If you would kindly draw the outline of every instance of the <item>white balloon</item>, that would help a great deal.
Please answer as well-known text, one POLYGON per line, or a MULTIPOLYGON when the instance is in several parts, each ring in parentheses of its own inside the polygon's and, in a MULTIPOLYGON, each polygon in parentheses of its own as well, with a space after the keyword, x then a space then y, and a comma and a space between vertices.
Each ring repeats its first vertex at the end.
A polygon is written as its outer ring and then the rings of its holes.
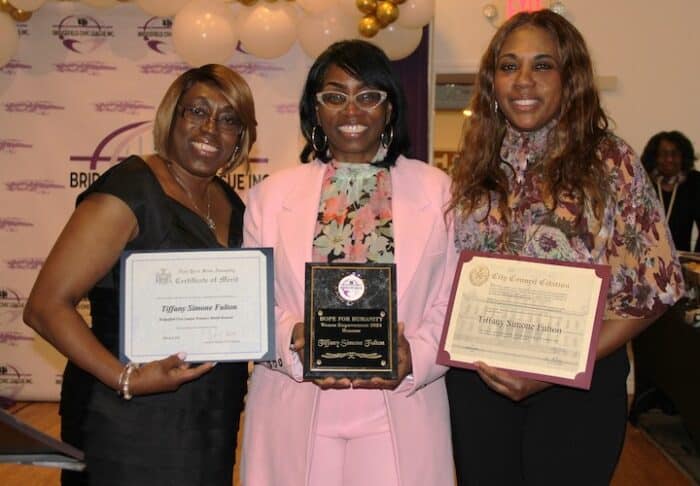
POLYGON ((316 15, 321 13, 327 10, 332 7, 336 4, 337 0, 296 0, 296 3, 304 10, 312 15, 316 15))
POLYGON ((422 29, 407 29, 393 23, 379 30, 377 35, 367 40, 372 43, 383 49, 384 51, 391 60, 397 60, 408 56, 419 46, 422 36, 422 29))
POLYGON ((229 7, 220 0, 192 0, 183 7, 175 16, 172 28, 172 38, 175 51, 192 66, 198 66, 210 63, 223 63, 233 56, 238 42, 235 26, 235 21, 229 7))
POLYGON ((346 15, 343 12, 337 5, 316 16, 303 15, 299 21, 297 30, 299 43, 302 48, 310 57, 314 59, 333 43, 341 40, 354 38, 358 37, 357 20, 346 15))
POLYGON ((173 16, 190 0, 135 0, 135 3, 146 13, 154 16, 165 17, 173 16))
POLYGON ((18 9, 26 11, 34 11, 41 7, 47 0, 11 0, 11 5, 18 9))
POLYGON ((101 8, 106 8, 114 6, 118 4, 118 0, 81 0, 83 4, 84 3, 91 6, 101 8))
POLYGON ((357 19, 358 23, 360 18, 366 15, 357 8, 356 0, 337 0, 337 3, 340 8, 345 14, 357 19))
POLYGON ((435 8, 435 0, 406 0, 405 2, 399 5, 399 16, 396 23, 405 28, 416 28, 421 27, 429 23, 434 16, 435 8))
POLYGON ((3 66, 12 59, 17 50, 19 42, 19 38, 16 25, 13 19, 6 13, 0 11, 0 66, 3 66))
POLYGON ((290 5, 279 4, 259 3, 255 7, 241 15, 237 21, 237 25, 243 49, 247 52, 257 57, 270 59, 279 57, 289 51, 296 39, 296 23, 295 12, 290 5))

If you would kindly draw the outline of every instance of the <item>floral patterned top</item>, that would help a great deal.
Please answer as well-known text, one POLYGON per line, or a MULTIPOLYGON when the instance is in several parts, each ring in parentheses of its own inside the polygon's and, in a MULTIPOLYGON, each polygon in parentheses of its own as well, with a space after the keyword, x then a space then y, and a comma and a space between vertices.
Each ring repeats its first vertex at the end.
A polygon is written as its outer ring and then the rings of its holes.
POLYGON ((548 135, 554 124, 550 124, 534 132, 522 133, 509 126, 503 141, 500 154, 510 183, 508 204, 511 209, 510 235, 505 243, 502 237, 505 223, 498 208, 498 196, 492 192, 490 213, 486 204, 456 219, 456 244, 458 249, 519 255, 556 260, 606 264, 611 267, 612 273, 606 312, 606 317, 638 318, 657 314, 678 300, 684 292, 681 268, 657 198, 640 161, 625 142, 612 135, 600 145, 598 152, 608 167, 611 199, 605 208, 601 219, 597 219, 588 205, 578 219, 563 196, 553 211, 543 204, 541 177, 527 169, 538 162, 546 151, 548 135))
POLYGON ((346 163, 331 161, 327 166, 322 185, 318 217, 313 244, 312 258, 314 262, 392 263, 394 259, 394 247, 392 213, 392 190, 389 170, 368 164, 346 163))

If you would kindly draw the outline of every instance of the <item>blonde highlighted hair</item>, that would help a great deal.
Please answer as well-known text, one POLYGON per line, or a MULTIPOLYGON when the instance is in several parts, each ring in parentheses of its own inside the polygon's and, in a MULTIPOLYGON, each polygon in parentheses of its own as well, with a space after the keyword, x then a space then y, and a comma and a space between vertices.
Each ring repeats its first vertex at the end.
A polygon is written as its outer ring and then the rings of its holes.
POLYGON ((233 151, 232 157, 221 171, 226 173, 247 162, 249 151, 257 137, 255 111, 252 93, 247 83, 239 74, 225 66, 217 64, 208 64, 197 68, 193 68, 181 74, 169 87, 159 105, 156 112, 153 129, 154 144, 155 150, 164 160, 171 160, 171 136, 180 100, 184 94, 196 83, 203 83, 212 85, 219 89, 235 111, 242 123, 242 132, 237 143, 237 149, 233 151))

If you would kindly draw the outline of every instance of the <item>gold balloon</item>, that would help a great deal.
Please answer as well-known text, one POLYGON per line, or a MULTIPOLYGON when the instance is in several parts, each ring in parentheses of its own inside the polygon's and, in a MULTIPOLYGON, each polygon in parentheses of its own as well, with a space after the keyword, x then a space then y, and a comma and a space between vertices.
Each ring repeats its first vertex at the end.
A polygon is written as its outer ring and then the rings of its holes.
POLYGON ((365 37, 371 38, 377 34, 381 27, 381 26, 376 17, 372 15, 367 15, 359 21, 358 29, 361 35, 365 37))
POLYGON ((393 22, 397 19, 399 15, 399 10, 397 6, 392 3, 388 1, 382 1, 378 4, 375 15, 377 19, 382 26, 386 26, 393 22))
POLYGON ((26 11, 21 9, 13 8, 13 10, 9 12, 11 17, 16 21, 19 22, 24 22, 28 20, 32 17, 32 12, 30 11, 26 11))
POLYGON ((377 5, 377 0, 356 0, 356 5, 359 11, 365 14, 372 14, 376 11, 377 5))
POLYGON ((8 0, 0 0, 0 11, 6 12, 7 13, 11 13, 15 8, 10 4, 8 0))

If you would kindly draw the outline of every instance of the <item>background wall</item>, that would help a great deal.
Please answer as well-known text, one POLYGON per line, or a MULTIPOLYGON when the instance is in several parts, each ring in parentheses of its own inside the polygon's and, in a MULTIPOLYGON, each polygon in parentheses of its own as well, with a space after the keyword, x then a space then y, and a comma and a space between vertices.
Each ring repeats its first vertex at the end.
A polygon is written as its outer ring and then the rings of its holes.
MULTIPOLYGON (((617 88, 602 92, 603 105, 616 123, 616 132, 640 152, 651 135, 662 130, 676 129, 685 133, 698 149, 700 141, 700 98, 697 94, 700 71, 697 52, 700 47, 700 1, 696 0, 563 0, 566 10, 565 16, 582 32, 592 54, 597 75, 617 77, 617 88)), ((434 68, 436 73, 476 71, 481 56, 495 30, 482 14, 483 5, 491 3, 497 6, 500 12, 505 12, 505 0, 437 0, 434 24, 434 68)))
MULTIPOLYGON (((151 17, 132 5, 123 4, 109 9, 95 9, 76 2, 45 3, 28 22, 18 24, 21 34, 19 49, 14 59, 0 69, 0 398, 27 400, 57 399, 60 388, 64 358, 22 322, 23 305, 48 252, 73 209, 76 196, 98 176, 126 155, 152 153, 152 118, 164 92, 176 76, 190 67, 172 50, 170 21, 151 17)), ((275 170, 297 164, 301 137, 298 124, 297 103, 311 59, 297 47, 281 57, 266 61, 239 51, 226 63, 244 77, 255 94, 259 137, 251 153, 250 174, 239 168, 227 180, 244 198, 247 188, 275 170)), ((79 307, 84 316, 90 310, 84 301, 79 307)), ((95 233, 102 228, 95 221, 95 233)))

